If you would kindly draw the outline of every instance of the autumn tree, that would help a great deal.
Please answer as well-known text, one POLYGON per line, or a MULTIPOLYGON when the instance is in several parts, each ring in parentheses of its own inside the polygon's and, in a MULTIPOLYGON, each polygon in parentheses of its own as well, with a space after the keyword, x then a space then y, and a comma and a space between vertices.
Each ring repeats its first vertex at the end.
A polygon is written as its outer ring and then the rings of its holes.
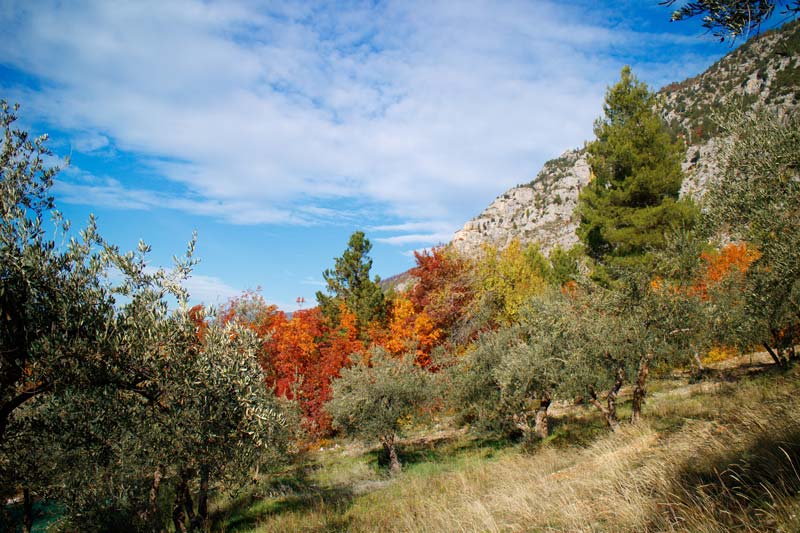
POLYGON ((333 269, 328 269, 323 272, 327 295, 320 291, 315 294, 324 315, 335 324, 338 318, 339 303, 343 302, 356 315, 361 333, 366 332, 371 321, 384 319, 386 308, 385 300, 377 275, 374 280, 369 279, 373 260, 368 256, 373 246, 361 231, 356 231, 351 236, 347 247, 342 256, 334 259, 335 264, 333 269))
POLYGON ((333 397, 326 407, 334 419, 334 427, 347 434, 368 442, 376 439, 384 446, 391 473, 400 473, 401 465, 396 447, 398 437, 401 433, 403 420, 418 413, 433 393, 431 385, 431 374, 415 365, 413 355, 403 357, 391 356, 381 349, 377 348, 370 351, 368 359, 357 363, 341 372, 341 377, 333 381, 333 397))
POLYGON ((434 328, 442 331, 447 336, 451 337, 474 297, 474 290, 471 279, 474 264, 451 247, 438 247, 422 252, 415 252, 416 266, 409 271, 416 281, 409 291, 408 296, 416 312, 424 312, 432 319, 434 328))
POLYGON ((502 249, 486 244, 483 248, 483 256, 476 262, 473 280, 477 306, 477 314, 481 314, 480 306, 491 309, 488 322, 510 323, 516 320, 521 310, 532 297, 542 292, 547 287, 546 274, 547 262, 535 246, 524 247, 516 238, 509 245, 502 249))
POLYGON ((433 321, 425 310, 416 313, 412 302, 404 296, 398 296, 391 302, 389 323, 386 339, 382 344, 389 353, 396 355, 412 352, 416 354, 415 361, 420 367, 428 367, 431 362, 430 358, 432 349, 439 343, 443 336, 443 332, 435 326, 433 321))
POLYGON ((663 246, 665 232, 672 227, 690 226, 695 218, 695 209, 690 202, 678 198, 683 177, 681 167, 684 150, 682 144, 674 139, 657 113, 655 95, 631 73, 630 67, 622 68, 621 80, 607 90, 604 106, 604 115, 595 122, 594 131, 597 138, 587 148, 593 179, 580 193, 577 210, 581 220, 577 232, 589 256, 600 265, 595 274, 599 278, 607 277, 609 269, 628 268, 652 268, 652 252, 663 246))

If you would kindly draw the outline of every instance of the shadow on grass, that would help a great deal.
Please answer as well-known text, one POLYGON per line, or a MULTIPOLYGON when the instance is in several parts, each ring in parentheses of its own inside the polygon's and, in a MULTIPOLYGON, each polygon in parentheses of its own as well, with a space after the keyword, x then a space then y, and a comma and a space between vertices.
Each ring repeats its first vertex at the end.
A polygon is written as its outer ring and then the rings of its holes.
MULTIPOLYGON (((354 497, 351 487, 322 487, 312 481, 307 475, 308 469, 296 468, 284 475, 271 477, 269 481, 259 483, 249 490, 223 503, 211 514, 212 530, 223 530, 227 532, 252 530, 261 522, 271 517, 286 513, 299 513, 323 509, 329 513, 333 511, 335 515, 342 517, 351 504, 354 497)), ((347 524, 343 522, 331 525, 336 530, 345 529, 347 524)))
MULTIPOLYGON (((712 523, 728 530, 797 530, 798 520, 796 510, 800 493, 800 428, 788 426, 771 428, 766 425, 753 443, 744 450, 733 450, 726 453, 710 453, 707 457, 687 464, 676 479, 671 496, 661 505, 662 511, 674 521, 690 524, 700 522, 712 523), (788 515, 793 524, 789 529, 783 529, 777 526, 782 520, 777 511, 788 504, 796 509, 788 515)), ((655 530, 664 524, 653 524, 655 530)))
MULTIPOLYGON (((447 469, 447 465, 455 465, 469 457, 479 457, 483 459, 490 459, 496 455, 498 451, 516 445, 511 439, 489 436, 480 436, 469 438, 459 437, 422 442, 403 442, 398 445, 398 456, 404 468, 410 470, 428 464, 447 469)), ((388 458, 382 449, 376 449, 369 452, 370 461, 378 465, 382 470, 388 470, 389 462, 388 458)))
POLYGON ((583 447, 589 445, 599 438, 609 434, 609 429, 599 414, 587 408, 587 413, 575 414, 565 414, 555 417, 550 417, 550 435, 541 442, 558 448, 577 447, 583 447))

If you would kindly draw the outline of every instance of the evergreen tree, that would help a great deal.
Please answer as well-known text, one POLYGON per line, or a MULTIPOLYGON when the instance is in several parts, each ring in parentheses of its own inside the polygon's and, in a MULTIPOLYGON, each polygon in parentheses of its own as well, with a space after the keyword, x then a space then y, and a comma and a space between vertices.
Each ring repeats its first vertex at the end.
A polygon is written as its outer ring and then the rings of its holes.
POLYGON ((597 139, 587 146, 593 178, 580 194, 578 209, 581 219, 577 232, 589 256, 600 264, 596 276, 603 279, 606 266, 613 270, 622 267, 646 268, 651 261, 651 252, 663 246, 665 230, 672 226, 687 226, 695 219, 695 208, 690 202, 677 199, 682 181, 681 161, 684 153, 682 143, 673 139, 656 111, 656 98, 645 83, 638 81, 627 66, 622 69, 620 81, 607 91, 604 107, 604 116, 596 121, 594 129, 597 139))
POLYGON ((316 297, 324 315, 333 323, 338 323, 339 302, 344 302, 347 307, 356 315, 360 332, 364 332, 371 321, 385 318, 385 299, 377 275, 373 281, 369 278, 372 260, 369 256, 372 246, 362 231, 356 231, 351 236, 347 248, 340 258, 335 258, 335 265, 333 269, 327 269, 322 273, 327 286, 328 296, 318 290, 316 297))

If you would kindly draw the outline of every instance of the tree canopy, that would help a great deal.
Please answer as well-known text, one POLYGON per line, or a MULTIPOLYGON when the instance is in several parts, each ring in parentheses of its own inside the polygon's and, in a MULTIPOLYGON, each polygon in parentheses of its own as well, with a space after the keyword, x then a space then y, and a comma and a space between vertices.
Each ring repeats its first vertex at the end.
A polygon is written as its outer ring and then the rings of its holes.
POLYGON ((651 252, 663 246, 665 233, 670 227, 691 225, 695 216, 695 208, 687 201, 678 198, 683 178, 680 164, 684 153, 684 146, 671 135, 656 112, 657 100, 645 83, 639 81, 627 66, 622 69, 620 81, 608 89, 605 99, 604 115, 595 122, 594 132, 597 138, 587 148, 593 178, 580 194, 578 208, 580 223, 577 232, 585 247, 587 254, 605 268, 642 267, 651 262, 651 252))

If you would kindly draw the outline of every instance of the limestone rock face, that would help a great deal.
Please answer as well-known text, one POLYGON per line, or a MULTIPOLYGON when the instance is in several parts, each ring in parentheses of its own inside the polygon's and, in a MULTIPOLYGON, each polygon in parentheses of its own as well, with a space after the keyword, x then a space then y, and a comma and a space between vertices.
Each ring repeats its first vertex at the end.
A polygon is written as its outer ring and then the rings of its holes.
POLYGON ((477 217, 465 224, 464 228, 456 232, 452 242, 453 246, 462 253, 471 254, 478 252, 483 243, 489 242, 503 249, 514 237, 525 243, 537 241, 542 247, 543 251, 548 252, 557 245, 569 248, 578 241, 575 232, 577 221, 573 216, 579 191, 589 182, 590 171, 584 150, 569 150, 557 158, 546 163, 533 182, 513 188, 497 198, 477 217))
MULTIPOLYGON (((771 31, 752 39, 720 60, 699 76, 666 86, 659 92, 661 114, 668 126, 686 141, 687 153, 682 165, 685 175, 681 195, 701 199, 710 180, 719 175, 718 150, 726 141, 718 123, 727 108, 749 109, 755 106, 776 110, 779 114, 796 113, 800 104, 800 21, 795 21, 776 31, 771 31)), ((575 233, 578 221, 574 212, 579 192, 589 181, 591 172, 583 149, 567 150, 557 158, 547 162, 531 183, 514 187, 498 197, 480 214, 468 222, 455 234, 451 243, 458 251, 470 255, 479 252, 483 243, 489 243, 502 248, 515 238, 524 244, 538 242, 545 254, 558 245, 568 248, 579 241, 575 233)))

